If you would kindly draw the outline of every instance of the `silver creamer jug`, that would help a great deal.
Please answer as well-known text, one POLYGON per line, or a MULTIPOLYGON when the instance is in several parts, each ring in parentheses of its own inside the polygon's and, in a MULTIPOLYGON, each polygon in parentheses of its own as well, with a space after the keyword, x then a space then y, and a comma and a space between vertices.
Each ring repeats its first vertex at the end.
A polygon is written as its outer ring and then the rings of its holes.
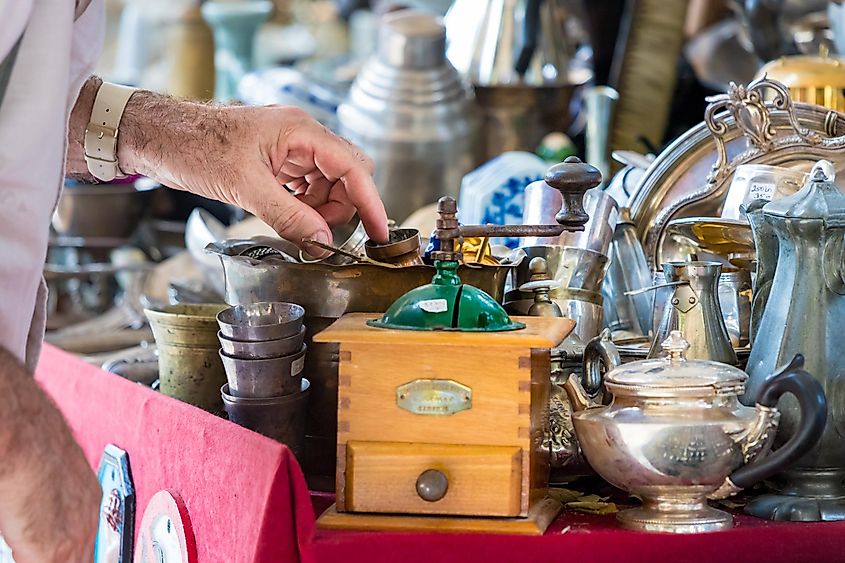
MULTIPOLYGON (((823 387, 828 401, 827 424, 818 444, 798 461, 795 467, 778 475, 769 484, 773 493, 756 498, 746 506, 746 511, 756 516, 779 520, 824 521, 845 519, 845 346, 842 339, 845 329, 845 196, 833 182, 834 172, 830 162, 821 161, 812 169, 809 182, 797 193, 765 205, 760 215, 752 222, 758 254, 769 258, 765 268, 758 268, 756 288, 769 288, 764 303, 755 299, 755 307, 763 307, 754 335, 752 349, 746 370, 750 376, 744 401, 747 405, 768 379, 771 371, 787 362, 798 352, 806 358, 805 367, 823 387)), ((787 396, 780 400, 781 422, 775 442, 782 443, 798 431, 800 418, 796 400, 787 396)))

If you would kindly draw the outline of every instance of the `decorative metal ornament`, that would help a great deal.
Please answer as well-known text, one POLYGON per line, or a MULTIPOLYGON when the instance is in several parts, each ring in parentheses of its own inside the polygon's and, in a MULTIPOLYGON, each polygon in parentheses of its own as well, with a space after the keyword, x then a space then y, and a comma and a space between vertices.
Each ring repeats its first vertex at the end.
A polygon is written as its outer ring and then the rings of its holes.
POLYGON ((767 164, 807 172, 818 159, 829 159, 840 173, 845 170, 845 115, 818 106, 791 101, 786 86, 764 77, 746 86, 732 84, 728 93, 710 98, 704 121, 686 132, 661 153, 644 174, 629 204, 649 263, 653 267, 670 258, 672 241, 666 239, 666 228, 673 219, 695 216, 718 216, 736 168, 744 164, 767 164))
POLYGON ((103 493, 100 508, 100 518, 95 545, 94 558, 95 563, 127 563, 132 560, 135 516, 135 496, 127 452, 109 443, 105 448, 98 467, 98 477, 103 493))
POLYGON ((196 544, 190 519, 185 504, 177 494, 167 490, 161 490, 154 494, 147 505, 142 518, 139 535, 139 548, 135 554, 134 563, 197 563, 196 544))

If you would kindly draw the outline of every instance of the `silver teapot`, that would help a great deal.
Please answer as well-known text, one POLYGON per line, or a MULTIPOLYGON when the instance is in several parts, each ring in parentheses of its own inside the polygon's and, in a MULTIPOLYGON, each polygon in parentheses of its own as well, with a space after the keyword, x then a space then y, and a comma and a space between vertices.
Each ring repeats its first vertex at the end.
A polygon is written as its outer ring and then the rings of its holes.
POLYGON ((684 353, 690 346, 676 330, 661 344, 669 356, 633 362, 612 370, 604 376, 604 389, 613 396, 608 405, 603 405, 601 390, 592 397, 574 374, 563 384, 572 408, 572 421, 583 454, 595 471, 612 485, 641 497, 644 505, 620 512, 617 516, 623 527, 645 531, 692 533, 720 530, 732 527, 732 516, 707 505, 707 498, 725 498, 788 467, 816 444, 825 426, 826 403, 820 384, 801 368, 804 360, 800 355, 770 378, 757 390, 754 408, 742 406, 737 399, 744 391, 747 375, 733 366, 707 360, 687 360, 684 353), (801 419, 795 433, 784 445, 769 454, 780 414, 775 405, 784 393, 791 393, 800 404, 801 419))
MULTIPOLYGON (((824 521, 845 519, 845 367, 845 348, 842 344, 842 335, 845 330, 845 196, 835 184, 833 166, 823 160, 814 166, 808 183, 797 193, 766 204, 761 210, 750 206, 748 210, 759 258, 753 305, 753 344, 746 370, 749 376, 748 390, 743 400, 747 405, 768 385, 773 368, 799 352, 807 356, 807 367, 824 389, 829 403, 826 429, 817 445, 803 456, 794 467, 768 482, 774 493, 757 498, 746 506, 746 511, 753 515, 777 520, 824 521)), ((784 398, 779 405, 783 417, 775 443, 787 441, 801 431, 803 414, 793 398, 784 398)))

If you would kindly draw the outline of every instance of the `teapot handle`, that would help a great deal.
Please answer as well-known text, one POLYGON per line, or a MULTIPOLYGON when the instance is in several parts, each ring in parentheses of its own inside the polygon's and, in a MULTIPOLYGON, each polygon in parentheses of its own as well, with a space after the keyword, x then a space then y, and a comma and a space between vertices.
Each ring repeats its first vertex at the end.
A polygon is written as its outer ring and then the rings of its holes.
POLYGON ((789 467, 818 443, 825 426, 827 415, 827 405, 823 389, 813 376, 803 369, 804 357, 798 353, 789 364, 763 384, 758 395, 755 406, 758 414, 752 433, 746 436, 745 455, 753 460, 732 473, 719 490, 710 498, 724 498, 767 478, 789 467), (792 393, 800 404, 800 417, 796 432, 785 444, 767 456, 754 457, 757 452, 767 446, 774 436, 779 416, 776 406, 779 399, 784 393, 792 393))
POLYGON ((592 396, 598 393, 603 383, 603 375, 621 365, 621 359, 617 348, 611 338, 611 332, 606 327, 600 334, 589 341, 583 350, 583 365, 584 389, 592 396))

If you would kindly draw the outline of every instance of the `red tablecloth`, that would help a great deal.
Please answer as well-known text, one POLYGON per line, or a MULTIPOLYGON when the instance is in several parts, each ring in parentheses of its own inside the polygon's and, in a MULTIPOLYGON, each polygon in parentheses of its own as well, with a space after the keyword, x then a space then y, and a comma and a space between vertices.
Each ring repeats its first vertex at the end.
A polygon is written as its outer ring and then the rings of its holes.
POLYGON ((45 346, 36 374, 37 381, 53 397, 68 421, 92 466, 96 468, 106 443, 113 443, 128 452, 136 494, 136 527, 151 496, 160 489, 169 489, 178 493, 185 502, 195 533, 199 563, 256 563, 295 562, 299 559, 300 541, 310 542, 314 527, 314 517, 303 475, 289 449, 276 442, 198 409, 98 369, 50 346, 45 346))
MULTIPOLYGON (((804 524, 771 522, 744 515, 734 516, 736 527, 729 531, 692 535, 657 534, 627 531, 619 528, 614 515, 594 516, 564 510, 543 536, 536 537, 481 534, 373 533, 319 530, 303 552, 303 561, 356 563, 391 562, 414 563, 538 563, 552 561, 587 563, 656 562, 710 563, 845 562, 845 522, 804 524)), ((313 494, 314 511, 319 514, 334 501, 331 495, 313 494)))
POLYGON ((619 529, 613 515, 600 517, 564 512, 541 538, 479 534, 371 533, 315 530, 314 517, 334 501, 331 495, 309 494, 300 470, 287 448, 216 417, 86 365, 68 355, 47 346, 36 376, 61 408, 94 467, 106 443, 111 442, 129 451, 140 515, 152 493, 164 488, 176 490, 184 499, 193 523, 200 563, 295 562, 313 563, 334 562, 470 563, 568 561, 587 562, 666 561, 714 563, 845 562, 845 523, 775 523, 737 514, 733 531, 683 536, 631 532, 619 529))

